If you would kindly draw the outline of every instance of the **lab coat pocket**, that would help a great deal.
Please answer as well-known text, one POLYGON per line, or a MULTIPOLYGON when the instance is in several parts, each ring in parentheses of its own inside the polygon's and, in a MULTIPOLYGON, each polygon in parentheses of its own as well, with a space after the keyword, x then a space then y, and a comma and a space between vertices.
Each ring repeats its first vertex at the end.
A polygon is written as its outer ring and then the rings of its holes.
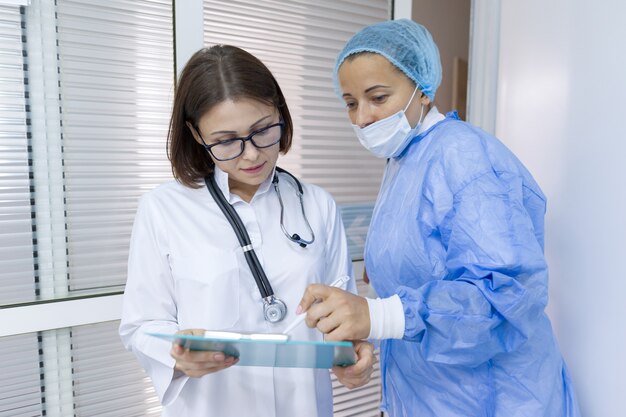
POLYGON ((202 255, 181 258, 172 260, 172 270, 175 282, 178 324, 180 329, 199 328, 209 330, 221 330, 231 328, 235 325, 239 318, 239 274, 234 252, 220 251, 219 255, 214 253, 210 256, 202 255))

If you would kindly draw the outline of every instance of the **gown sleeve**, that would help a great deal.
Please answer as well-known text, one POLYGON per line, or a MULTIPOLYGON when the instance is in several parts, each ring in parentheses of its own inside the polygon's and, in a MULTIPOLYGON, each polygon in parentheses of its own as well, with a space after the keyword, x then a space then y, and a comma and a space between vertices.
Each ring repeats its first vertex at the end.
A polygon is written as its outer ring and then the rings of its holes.
POLYGON ((172 274, 169 266, 167 244, 163 231, 166 230, 161 224, 154 202, 146 195, 141 199, 131 234, 128 267, 128 276, 124 294, 122 318, 119 330, 122 341, 126 348, 136 356, 140 364, 150 377, 163 405, 168 405, 177 397, 188 378, 183 376, 174 377, 175 360, 170 356, 171 343, 148 335, 145 332, 174 333, 179 330, 177 322, 177 312, 172 274))
POLYGON ((457 192, 448 194, 449 206, 436 230, 445 249, 445 268, 447 272, 443 279, 430 281, 418 288, 400 287, 398 291, 405 313, 405 340, 419 342, 423 357, 433 362, 471 366, 478 366, 500 353, 513 351, 529 338, 547 303, 547 269, 541 244, 537 238, 531 217, 523 205, 521 177, 504 178, 492 171, 478 176, 457 192))

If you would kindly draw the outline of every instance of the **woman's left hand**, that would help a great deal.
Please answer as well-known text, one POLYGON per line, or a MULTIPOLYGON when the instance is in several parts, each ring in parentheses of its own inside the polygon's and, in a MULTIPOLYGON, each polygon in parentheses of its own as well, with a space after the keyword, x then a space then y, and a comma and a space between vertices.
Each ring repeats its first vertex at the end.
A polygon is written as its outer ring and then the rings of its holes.
POLYGON ((373 367, 376 362, 376 358, 374 354, 374 346, 370 343, 366 341, 354 341, 354 348, 357 355, 357 362, 353 365, 346 367, 336 366, 331 369, 341 383, 349 389, 357 388, 366 384, 370 381, 374 369, 373 367))

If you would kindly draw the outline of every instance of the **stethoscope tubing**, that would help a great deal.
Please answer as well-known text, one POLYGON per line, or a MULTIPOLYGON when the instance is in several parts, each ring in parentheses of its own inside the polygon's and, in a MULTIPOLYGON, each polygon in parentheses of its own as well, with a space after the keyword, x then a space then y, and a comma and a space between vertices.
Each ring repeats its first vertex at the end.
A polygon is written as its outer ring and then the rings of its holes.
MULTIPOLYGON (((283 301, 275 297, 274 292, 261 264, 254 250, 251 240, 241 219, 234 208, 226 199, 218 187, 213 174, 205 176, 205 182, 208 189, 213 198, 231 226, 236 236, 243 251, 244 255, 264 302, 264 314, 269 322, 274 322, 282 320, 286 311, 286 306, 283 301), (276 320, 270 317, 274 317, 267 309, 271 307, 279 307, 281 317, 276 320)), ((298 179, 287 171, 275 166, 276 171, 287 175, 292 178, 298 188, 296 189, 300 204, 303 217, 311 236, 311 240, 304 240, 298 234, 290 235, 284 226, 283 221, 284 208, 278 185, 278 175, 275 173, 272 182, 276 191, 281 208, 280 222, 283 233, 288 239, 304 248, 309 244, 313 243, 315 239, 314 233, 309 223, 304 210, 303 193, 303 189, 298 179)))
POLYGON ((245 258, 253 273, 254 278, 263 298, 274 296, 273 290, 256 254, 252 247, 252 243, 244 225, 232 206, 226 200, 218 188, 213 175, 205 176, 205 182, 209 191, 217 203, 219 207, 231 225, 243 250, 245 258))
POLYGON ((300 181, 293 175, 287 171, 277 166, 275 167, 276 171, 287 175, 292 178, 297 187, 296 192, 300 205, 302 215, 311 236, 311 240, 305 240, 298 234, 290 235, 284 224, 284 207, 278 183, 278 177, 276 174, 272 181, 274 187, 278 198, 281 209, 280 220, 280 225, 284 234, 288 239, 304 248, 315 241, 315 235, 313 230, 309 223, 304 209, 303 190, 300 181))

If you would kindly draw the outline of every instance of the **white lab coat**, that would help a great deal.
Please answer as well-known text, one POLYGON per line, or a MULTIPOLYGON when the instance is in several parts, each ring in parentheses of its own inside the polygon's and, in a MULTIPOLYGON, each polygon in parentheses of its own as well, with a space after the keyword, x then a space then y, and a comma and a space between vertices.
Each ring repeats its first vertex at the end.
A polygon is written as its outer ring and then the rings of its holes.
MULTIPOLYGON (((227 174, 216 168, 216 182, 245 225, 255 250, 276 295, 287 304, 288 312, 286 319, 273 325, 264 320, 261 296, 233 230, 206 188, 192 189, 173 181, 160 186, 142 197, 133 228, 120 334, 125 347, 134 353, 150 377, 163 404, 163 416, 235 416, 317 416, 332 416, 332 389, 328 370, 236 366, 201 378, 173 377, 174 360, 169 354, 171 346, 168 342, 145 335, 146 331, 169 333, 191 328, 280 333, 295 317, 295 309, 309 283, 329 283, 341 275, 353 275, 340 214, 331 196, 319 187, 303 183, 305 211, 315 235, 315 242, 304 249, 288 240, 281 231, 279 201, 269 179, 262 184, 249 204, 229 191, 227 174)), ((285 206, 284 223, 290 234, 298 233, 305 239, 309 238, 292 180, 285 174, 279 174, 281 195, 285 206)), ((295 340, 322 340, 322 334, 302 324, 292 334, 295 340)), ((354 281, 350 280, 349 289, 355 291, 354 281)))

